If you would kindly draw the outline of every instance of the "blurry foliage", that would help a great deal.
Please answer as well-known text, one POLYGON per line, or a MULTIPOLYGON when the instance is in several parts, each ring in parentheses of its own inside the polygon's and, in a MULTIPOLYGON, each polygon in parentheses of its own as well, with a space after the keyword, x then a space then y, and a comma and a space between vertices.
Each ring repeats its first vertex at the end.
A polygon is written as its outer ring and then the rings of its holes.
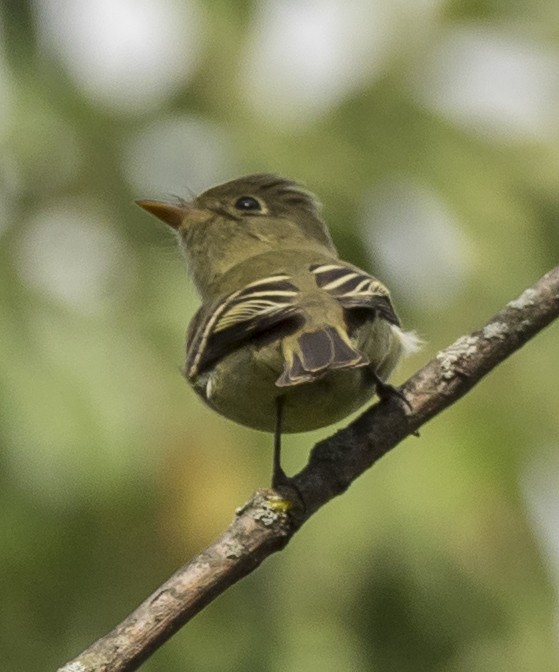
MULTIPOLYGON (((515 91, 502 94, 511 116, 491 132, 493 96, 501 81, 471 92, 474 123, 448 111, 438 69, 462 64, 431 62, 441 42, 464 30, 524 35, 559 60, 558 10, 553 0, 402 3, 320 1, 296 3, 130 1, 98 2, 5 1, 0 11, 0 453, 0 574, 5 616, 0 629, 0 655, 5 669, 51 670, 111 628, 176 568, 213 539, 252 490, 269 482, 271 437, 235 426, 203 407, 180 377, 184 329, 198 303, 170 234, 133 207, 132 198, 189 193, 244 173, 265 169, 302 180, 320 196, 342 255, 374 271, 391 286, 403 321, 427 339, 426 350, 399 370, 398 382, 462 333, 475 328, 558 261, 559 237, 557 88, 539 91, 556 125, 542 128, 528 118, 515 127, 515 91), (173 37, 150 28, 161 12, 179 38, 175 78, 164 79, 173 37), (278 50, 262 80, 253 66, 267 48, 278 50), (154 51, 144 75, 133 71, 137 48, 154 51), (258 42, 259 30, 271 35, 287 18, 296 31, 258 42), (124 50, 104 59, 108 39, 124 50), (117 81, 113 105, 102 85, 117 81), (325 75, 321 63, 334 53, 339 55, 325 75), (374 58, 366 53, 367 44, 381 44, 374 58), (323 77, 314 97, 305 90, 323 77), (181 48, 190 64, 180 73, 181 48), (75 34, 85 43, 76 53, 75 34)), ((558 496, 558 332, 555 324, 458 404, 393 453, 307 525, 290 547, 212 605, 143 666, 145 670, 313 670, 483 672, 557 669, 558 496)), ((288 469, 301 468, 312 443, 331 429, 286 439, 288 469)), ((534 83, 551 75, 545 70, 533 72, 534 83)))

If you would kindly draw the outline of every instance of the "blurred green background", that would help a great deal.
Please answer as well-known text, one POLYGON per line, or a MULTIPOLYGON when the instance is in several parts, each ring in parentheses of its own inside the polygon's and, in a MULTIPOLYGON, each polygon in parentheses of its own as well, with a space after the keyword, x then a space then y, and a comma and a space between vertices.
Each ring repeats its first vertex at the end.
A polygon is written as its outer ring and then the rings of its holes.
MULTIPOLYGON (((476 328, 557 262, 559 257, 559 4, 554 0, 396 0, 215 0, 3 0, 0 10, 0 566, 2 670, 52 670, 106 632, 229 523, 235 507, 270 480, 271 437, 233 425, 202 406, 180 376, 185 328, 198 303, 171 234, 132 204, 133 198, 188 194, 248 172, 271 171, 301 180, 319 196, 342 255, 376 274, 391 287, 403 323, 428 341, 424 351, 402 366, 393 380, 399 383, 461 334, 476 328)), ((553 672, 559 669, 559 388, 559 327, 556 323, 503 365, 468 396, 394 451, 313 519, 285 550, 211 605, 142 666, 147 671, 553 672)), ((311 445, 332 430, 286 438, 285 465, 292 472, 303 467, 311 445)))

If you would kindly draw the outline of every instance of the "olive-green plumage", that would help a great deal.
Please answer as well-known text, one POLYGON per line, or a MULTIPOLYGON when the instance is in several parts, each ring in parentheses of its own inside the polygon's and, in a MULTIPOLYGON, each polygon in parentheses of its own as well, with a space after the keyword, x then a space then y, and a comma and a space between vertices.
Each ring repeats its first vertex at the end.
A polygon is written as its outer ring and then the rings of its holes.
POLYGON ((273 431, 278 428, 278 399, 281 399, 281 431, 298 432, 325 426, 345 417, 372 397, 376 387, 388 378, 406 346, 414 341, 401 331, 387 289, 374 277, 340 259, 324 222, 320 219, 317 199, 296 182, 272 175, 258 173, 214 187, 189 202, 138 201, 139 205, 176 229, 191 274, 203 303, 189 327, 185 375, 196 391, 215 410, 234 421, 260 430, 273 431))

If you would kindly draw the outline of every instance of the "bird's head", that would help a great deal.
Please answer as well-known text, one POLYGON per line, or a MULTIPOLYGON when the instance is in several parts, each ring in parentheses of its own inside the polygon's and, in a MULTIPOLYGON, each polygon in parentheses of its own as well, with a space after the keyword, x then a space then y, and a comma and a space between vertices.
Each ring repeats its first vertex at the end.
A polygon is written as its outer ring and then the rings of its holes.
POLYGON ((153 200, 136 200, 138 205, 173 228, 179 237, 189 265, 196 279, 202 271, 200 265, 206 263, 212 276, 222 274, 232 266, 252 256, 274 250, 307 247, 335 254, 335 249, 326 226, 320 217, 320 205, 315 196, 295 181, 270 174, 255 174, 236 179, 211 188, 189 201, 178 198, 171 201, 153 200))

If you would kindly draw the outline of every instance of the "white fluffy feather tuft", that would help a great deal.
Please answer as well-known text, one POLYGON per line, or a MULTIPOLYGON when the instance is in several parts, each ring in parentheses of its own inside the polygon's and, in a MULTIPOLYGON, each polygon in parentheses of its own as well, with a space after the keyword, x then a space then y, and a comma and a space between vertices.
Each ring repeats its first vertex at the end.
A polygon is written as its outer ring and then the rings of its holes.
POLYGON ((402 346, 404 356, 408 356, 417 352, 422 348, 425 342, 415 331, 404 331, 399 327, 395 325, 391 325, 393 333, 400 342, 402 346))

